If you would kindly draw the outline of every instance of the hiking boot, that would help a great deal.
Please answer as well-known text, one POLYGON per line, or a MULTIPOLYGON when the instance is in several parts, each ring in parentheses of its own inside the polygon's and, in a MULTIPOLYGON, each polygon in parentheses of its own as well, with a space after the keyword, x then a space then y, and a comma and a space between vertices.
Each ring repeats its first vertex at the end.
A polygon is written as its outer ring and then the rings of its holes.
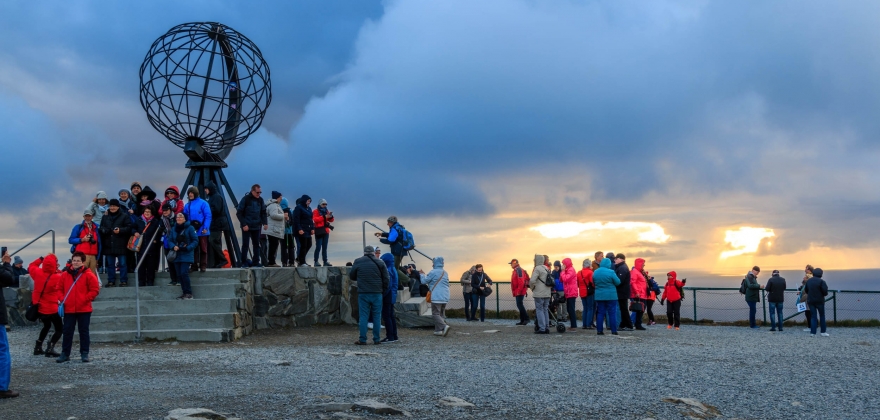
POLYGON ((10 390, 5 390, 7 391, 0 391, 0 398, 15 398, 19 396, 19 392, 14 391, 10 390))
POLYGON ((81 354, 81 362, 84 363, 90 363, 89 354, 88 352, 84 352, 82 353, 81 354))
POLYGON ((366 342, 357 341, 353 344, 358 345, 366 345, 366 342))
POLYGON ((44 355, 45 353, 42 348, 43 342, 44 341, 38 340, 37 339, 35 346, 33 354, 35 356, 44 355))
POLYGON ((597 335, 605 335, 604 332, 599 331, 598 333, 597 331, 597 335))
POLYGON ((183 300, 193 300, 193 295, 191 294, 185 294, 183 298, 183 300))
POLYGON ((332 267, 333 265, 328 262, 325 261, 323 264, 324 267, 332 267))
POLYGON ((56 363, 60 363, 69 362, 69 355, 65 354, 61 354, 56 360, 56 363))
POLYGON ((775 332, 777 331, 776 328, 771 328, 770 332, 775 332))
POLYGON ((108 282, 106 286, 104 286, 109 288, 111 287, 115 287, 116 286, 115 282, 108 282))
POLYGON ((60 354, 54 351, 54 349, 55 343, 49 343, 46 350, 45 351, 45 357, 56 357, 60 356, 60 354))
POLYGON ((611 334, 616 336, 619 335, 618 332, 612 332, 611 334))

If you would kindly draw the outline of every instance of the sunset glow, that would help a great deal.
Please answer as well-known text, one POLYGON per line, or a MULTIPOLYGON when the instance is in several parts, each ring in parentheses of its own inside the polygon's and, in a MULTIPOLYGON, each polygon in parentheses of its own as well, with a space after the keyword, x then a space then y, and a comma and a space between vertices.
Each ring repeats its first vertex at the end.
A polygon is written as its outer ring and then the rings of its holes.
POLYGON ((585 233, 589 234, 594 232, 611 231, 624 232, 629 231, 636 234, 636 240, 640 242, 661 243, 665 243, 670 237, 659 224, 642 222, 590 222, 586 223, 574 222, 562 222, 558 223, 543 224, 532 228, 529 230, 537 231, 546 238, 551 239, 571 238, 585 233))
POLYGON ((725 242, 733 248, 732 250, 723 251, 720 255, 721 260, 733 257, 756 252, 762 240, 768 238, 775 236, 773 229, 763 228, 741 227, 737 230, 727 230, 725 234, 725 242))

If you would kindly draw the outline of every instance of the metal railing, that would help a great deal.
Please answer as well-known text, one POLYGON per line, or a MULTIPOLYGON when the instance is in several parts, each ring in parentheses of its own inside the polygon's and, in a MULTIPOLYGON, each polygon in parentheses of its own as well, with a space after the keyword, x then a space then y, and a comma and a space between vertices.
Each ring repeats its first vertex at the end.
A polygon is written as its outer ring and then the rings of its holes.
MULTIPOLYGON (((378 230, 383 233, 388 233, 378 226, 366 220, 364 220, 362 224, 363 244, 364 249, 367 246, 366 241, 366 225, 368 224, 372 226, 378 230)), ((414 247, 412 251, 413 251, 432 261, 433 261, 433 258, 423 253, 414 247)))
POLYGON ((50 229, 44 233, 38 236, 17 250, 8 255, 13 256, 19 252, 23 250, 45 236, 46 235, 51 233, 52 237, 52 253, 55 254, 56 250, 56 244, 55 231, 50 229))
MULTIPOLYGON (((699 323, 733 323, 748 322, 748 306, 745 300, 745 296, 740 294, 737 288, 685 287, 681 311, 683 320, 688 317, 688 322, 699 323)), ((826 300, 830 305, 827 309, 829 323, 833 325, 845 321, 853 321, 880 320, 880 291, 848 290, 830 290, 826 300)), ((493 281, 493 294, 486 299, 487 315, 497 318, 512 316, 517 309, 516 300, 513 296, 508 281, 493 281)), ((810 311, 797 313, 796 305, 800 292, 796 289, 787 289, 784 294, 783 317, 785 321, 804 322, 807 318, 810 311)), ((447 308, 452 310, 464 308, 464 297, 459 281, 451 280, 450 284, 451 294, 447 308)), ((761 304, 757 316, 763 324, 769 325, 768 307, 766 299, 766 291, 762 290, 761 304)), ((653 312, 660 317, 665 317, 666 307, 660 305, 659 298, 653 305, 653 312)), ((534 302, 530 297, 524 300, 525 308, 530 311, 534 310, 534 302)), ((578 313, 582 310, 582 303, 579 297, 576 304, 578 313)))
MULTIPOLYGON (((141 328, 141 315, 140 310, 139 287, 139 283, 138 272, 141 265, 146 259, 139 259, 134 270, 136 298, 136 341, 140 341, 142 339, 141 328)), ((152 237, 146 244, 147 248, 143 255, 150 251, 149 247, 152 246, 154 241, 160 230, 158 227, 152 237)), ((160 258, 164 258, 164 245, 160 243, 157 246, 156 252, 160 252, 160 258)))

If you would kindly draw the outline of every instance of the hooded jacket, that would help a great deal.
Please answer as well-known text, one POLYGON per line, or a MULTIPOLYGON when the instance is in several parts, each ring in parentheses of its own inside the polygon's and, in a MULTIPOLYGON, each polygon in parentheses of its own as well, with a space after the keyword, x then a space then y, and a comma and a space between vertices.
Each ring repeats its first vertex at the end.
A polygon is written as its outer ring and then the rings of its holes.
POLYGON ((49 254, 43 258, 39 258, 28 265, 28 272, 34 283, 32 295, 32 303, 38 306, 38 313, 46 315, 54 314, 58 312, 58 301, 62 299, 61 292, 61 273, 58 269, 58 264, 57 257, 53 254, 49 254))
POLYGON ((103 220, 104 224, 100 226, 100 231, 103 236, 103 254, 113 256, 125 256, 128 250, 127 246, 129 239, 133 233, 134 227, 132 223, 130 215, 120 207, 115 213, 111 212, 104 216, 103 220), (117 228, 119 229, 118 233, 113 231, 117 228))
POLYGON ((315 228, 313 218, 312 219, 313 213, 311 208, 306 203, 311 199, 308 195, 304 195, 296 201, 296 206, 293 212, 293 218, 291 222, 293 225, 293 230, 295 234, 299 235, 299 230, 303 231, 302 236, 311 236, 315 228))
POLYGON ((604 258, 600 263, 600 267, 593 274, 593 281, 596 288, 594 297, 596 301, 618 301, 618 296, 617 287, 622 282, 611 268, 612 264, 610 259, 604 258))
POLYGON ((178 187, 174 186, 170 186, 165 190, 173 190, 178 198, 172 199, 165 198, 162 202, 160 208, 165 206, 165 204, 171 204, 173 214, 175 215, 184 211, 184 207, 185 205, 180 194, 178 187))
POLYGON ((512 295, 515 297, 526 296, 528 291, 529 278, 529 274, 517 263, 516 267, 513 268, 511 276, 511 283, 512 295))
POLYGON ((630 295, 630 274, 631 276, 630 270, 625 261, 618 264, 614 265, 614 270, 618 277, 620 281, 620 283, 617 288, 618 299, 627 299, 630 295))
POLYGON ((384 253, 380 258, 384 263, 387 270, 389 274, 389 282, 388 289, 385 290, 384 294, 386 295, 390 294, 392 298, 392 303, 396 302, 396 298, 398 289, 399 282, 398 273, 394 265, 394 257, 389 253, 384 253))
POLYGON ((266 208, 265 202, 260 198, 254 197, 252 193, 248 192, 240 201, 236 210, 236 215, 241 228, 247 226, 250 230, 259 229, 268 224, 266 208))
POLYGON ((472 293, 471 279, 472 275, 476 270, 476 266, 474 265, 467 271, 463 273, 460 279, 460 282, 463 288, 463 293, 467 294, 472 293))
POLYGON ((534 259, 535 267, 532 272, 529 282, 529 286, 533 292, 532 295, 534 299, 547 298, 551 298, 551 287, 546 285, 547 278, 552 276, 545 264, 545 259, 543 255, 538 255, 536 254, 534 259))
POLYGON ((193 221, 198 221, 200 226, 197 230, 197 236, 203 237, 210 235, 210 228, 212 221, 212 216, 210 207, 206 201, 201 198, 197 187, 190 187, 186 194, 193 193, 195 197, 185 205, 183 211, 187 216, 187 220, 192 226, 193 221))
POLYGON ((267 219, 269 228, 266 234, 280 239, 284 239, 285 226, 284 211, 283 211, 279 200, 275 199, 271 199, 266 209, 267 213, 267 219))
POLYGON ((293 228, 290 222, 292 219, 292 211, 290 208, 288 199, 286 197, 282 197, 280 204, 283 212, 288 215, 288 221, 285 222, 285 235, 293 235, 293 228))
POLYGON ((101 286, 99 281, 93 270, 91 270, 83 266, 79 270, 75 270, 71 267, 62 271, 60 278, 61 296, 60 300, 64 303, 65 314, 70 313, 88 313, 92 312, 92 301, 98 296, 101 286))
POLYGON ((637 258, 633 268, 630 273, 630 298, 647 299, 647 280, 642 273, 645 264, 645 260, 641 258, 637 258))
POLYGON ((139 217, 143 215, 143 210, 148 206, 152 209, 152 213, 155 217, 161 215, 161 204, 156 198, 157 194, 148 186, 145 186, 142 190, 137 197, 134 198, 137 204, 136 203, 135 215, 139 217), (141 200, 141 197, 145 195, 148 201, 150 202, 145 205, 141 200))
POLYGON ((573 264, 570 258, 565 258, 562 262, 564 268, 560 274, 560 278, 563 285, 565 298, 577 298, 579 295, 579 291, 577 277, 577 271, 573 268, 573 264))
POLYGON ((103 221, 103 217, 109 206, 109 202, 107 194, 103 191, 100 191, 96 194, 95 201, 89 204, 88 209, 93 212, 93 222, 100 225, 103 221), (108 204, 101 206, 96 202, 100 199, 108 200, 108 204))
POLYGON ((209 206, 210 211, 212 215, 211 224, 209 227, 212 232, 229 231, 229 226, 225 210, 225 202, 223 197, 219 192, 217 186, 212 181, 208 181, 204 186, 207 191, 205 199, 209 206))
POLYGON ((592 265, 589 260, 584 260, 582 266, 582 270, 577 273, 579 294, 580 298, 585 298, 589 296, 593 296, 595 292, 595 286, 593 282, 593 272, 592 265))
POLYGON ((132 211, 136 210, 137 204, 135 199, 131 193, 128 189, 120 189, 117 195, 121 196, 124 191, 129 197, 127 200, 123 200, 119 197, 119 201, 122 206, 123 210, 128 214, 128 211, 132 211))
POLYGON ((449 302, 450 294, 448 274, 444 270, 444 261, 443 257, 435 257, 433 260, 433 268, 425 277, 423 282, 431 292, 431 302, 438 304, 445 304, 449 302))
POLYGON ((349 272, 349 278, 354 281, 357 281, 358 291, 359 294, 382 294, 388 289, 390 282, 390 275, 383 261, 377 258, 371 253, 356 259, 353 264, 349 272))
POLYGON ((784 278, 776 274, 771 277, 768 281, 765 287, 765 291, 767 292, 767 302, 780 303, 784 302, 784 294, 786 287, 786 282, 784 278))
POLYGON ((808 280, 804 288, 806 289, 808 297, 807 302, 812 305, 824 305, 825 298, 828 294, 828 288, 827 284, 822 277, 824 274, 823 270, 819 268, 815 268, 813 271, 813 277, 808 280))
POLYGON ((669 302, 675 302, 679 301, 683 298, 679 289, 684 288, 684 283, 677 279, 677 274, 675 271, 671 271, 667 274, 668 276, 668 280, 665 286, 661 295, 661 300, 666 300, 669 302))
POLYGON ((177 256, 174 263, 194 263, 194 251, 198 243, 198 237, 193 228, 187 220, 182 226, 175 223, 166 236, 165 245, 166 249, 172 249, 176 246, 178 246, 177 256))

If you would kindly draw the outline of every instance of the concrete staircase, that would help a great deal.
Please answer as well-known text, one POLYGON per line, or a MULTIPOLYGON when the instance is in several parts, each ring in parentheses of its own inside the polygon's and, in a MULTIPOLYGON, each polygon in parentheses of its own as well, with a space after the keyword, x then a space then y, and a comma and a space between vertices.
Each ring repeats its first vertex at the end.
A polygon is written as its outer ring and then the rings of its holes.
MULTIPOLYGON (((222 342, 233 341, 251 332, 251 321, 247 315, 250 295, 247 270, 220 269, 199 273, 190 273, 194 300, 176 300, 182 294, 180 286, 167 286, 171 279, 168 273, 157 273, 156 286, 140 288, 141 334, 143 340, 165 340, 222 342)), ((122 342, 136 340, 137 324, 134 279, 130 274, 128 287, 104 287, 94 302, 90 328, 91 340, 97 342, 122 342)), ((106 284, 106 277, 102 275, 102 282, 106 284)))
POLYGON ((433 327, 433 320, 431 310, 431 306, 424 297, 412 297, 408 288, 398 291, 398 301, 395 307, 395 312, 399 326, 408 328, 417 327, 433 327))

